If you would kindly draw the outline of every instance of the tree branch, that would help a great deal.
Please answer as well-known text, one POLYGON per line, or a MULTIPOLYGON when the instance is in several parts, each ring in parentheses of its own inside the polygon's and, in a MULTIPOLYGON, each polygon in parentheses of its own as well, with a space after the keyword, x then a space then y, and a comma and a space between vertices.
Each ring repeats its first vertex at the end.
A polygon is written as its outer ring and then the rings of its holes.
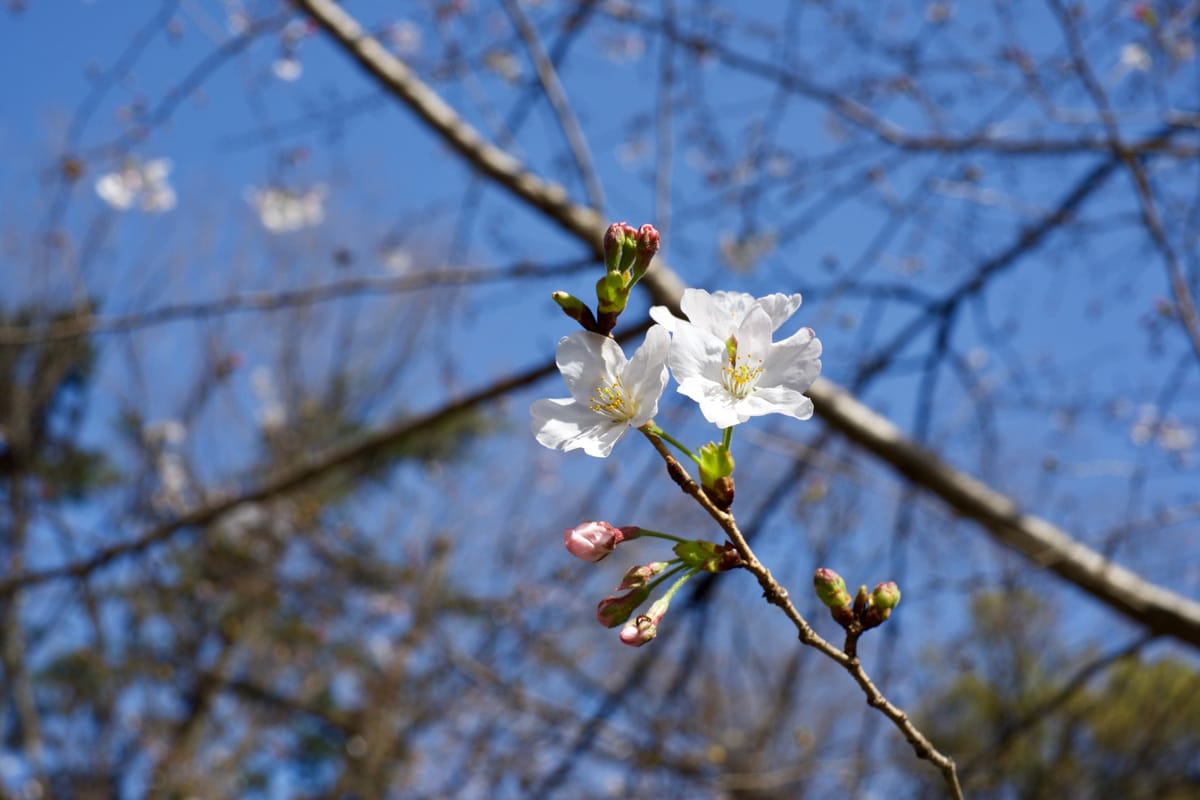
MULTIPOLYGON (((978 522, 996 540, 1079 587, 1115 611, 1154 632, 1172 636, 1200 648, 1200 603, 1162 588, 1113 563, 1047 521, 1022 512, 1012 500, 959 471, 904 437, 894 425, 827 379, 818 379, 809 391, 817 413, 827 424, 963 515, 978 522)), ((520 162, 491 145, 399 60, 365 32, 343 8, 330 0, 296 0, 368 74, 404 103, 473 166, 523 202, 535 208, 592 249, 599 257, 605 223, 595 211, 572 203, 563 188, 527 171, 520 162)), ((655 302, 677 310, 683 287, 681 279, 661 261, 642 280, 655 302)))

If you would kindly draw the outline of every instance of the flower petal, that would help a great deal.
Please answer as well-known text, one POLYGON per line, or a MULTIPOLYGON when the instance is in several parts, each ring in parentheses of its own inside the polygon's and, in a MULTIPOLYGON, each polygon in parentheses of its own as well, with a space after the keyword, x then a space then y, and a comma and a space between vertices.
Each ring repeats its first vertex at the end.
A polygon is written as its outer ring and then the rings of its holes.
POLYGON ((667 361, 671 343, 670 335, 664 326, 656 325, 650 328, 641 347, 635 352, 622 372, 622 383, 637 411, 629 423, 638 428, 657 414, 657 405, 668 380, 667 361))
POLYGON ((810 327, 801 329, 791 336, 772 345, 764 366, 764 373, 760 380, 760 386, 785 386, 802 392, 809 387, 820 373, 822 345, 810 327))
POLYGON ((772 323, 772 330, 778 330, 796 311, 801 305, 802 297, 799 293, 788 295, 776 293, 758 299, 756 303, 768 313, 772 323))
POLYGON ((538 442, 548 448, 566 451, 582 448, 586 454, 596 457, 607 457, 615 443, 628 428, 628 424, 615 421, 594 413, 569 398, 540 399, 532 404, 530 410, 532 419, 531 428, 538 442))
POLYGON ((754 306, 748 312, 734 334, 737 338, 737 350, 740 362, 743 356, 755 359, 761 359, 765 363, 771 351, 772 322, 767 312, 761 306, 754 306))
POLYGON ((557 347, 556 362, 574 399, 586 408, 591 403, 591 398, 601 384, 614 382, 625 367, 626 359, 619 345, 607 337, 584 331, 579 331, 561 339, 557 347))
POLYGON ((674 333, 675 325, 678 320, 670 311, 666 306, 653 306, 649 311, 649 316, 657 323, 665 328, 670 333, 674 333))
POLYGON ((688 379, 699 378, 719 385, 721 381, 721 368, 726 355, 725 343, 707 332, 688 322, 680 321, 677 325, 670 349, 669 360, 670 367, 681 387, 688 379))
POLYGON ((813 407, 811 400, 798 391, 787 387, 760 387, 752 394, 736 404, 736 411, 745 418, 752 416, 761 416, 769 414, 781 414, 804 420, 812 417, 813 407))
POLYGON ((755 299, 749 294, 723 291, 710 294, 704 290, 686 289, 681 300, 681 309, 694 325, 724 341, 738 328, 748 312, 755 304, 755 299))

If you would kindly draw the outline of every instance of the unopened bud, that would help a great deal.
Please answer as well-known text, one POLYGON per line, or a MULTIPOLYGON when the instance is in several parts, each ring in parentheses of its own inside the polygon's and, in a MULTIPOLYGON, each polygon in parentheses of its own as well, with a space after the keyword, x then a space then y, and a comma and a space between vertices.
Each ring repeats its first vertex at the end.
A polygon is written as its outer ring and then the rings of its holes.
POLYGON ((643 587, 653 578, 659 574, 667 567, 669 562, 660 561, 632 567, 626 573, 617 589, 619 591, 643 587))
POLYGON ((624 644, 635 647, 639 647, 654 639, 657 634, 657 626, 666 612, 669 605, 669 597, 663 597, 653 603, 646 614, 640 615, 633 621, 627 624, 620 633, 620 639, 624 644))
POLYGON ((595 332, 596 328, 596 321, 591 309, 578 298, 566 292, 557 291, 552 293, 552 297, 567 316, 576 321, 586 330, 595 332))
POLYGON ((643 224, 637 232, 635 256, 631 277, 631 285, 641 279, 649 268, 654 257, 660 246, 660 234, 651 224, 643 224))
POLYGON ((856 617, 860 618, 870 605, 870 596, 868 593, 866 585, 861 585, 853 600, 853 610, 856 617))
POLYGON ((611 224, 606 231, 603 242, 606 270, 611 273, 618 273, 627 268, 626 261, 631 261, 636 253, 636 237, 638 232, 625 222, 611 224), (630 255, 626 255, 626 250, 631 251, 630 255))
POLYGON ((564 531, 564 544, 571 554, 586 561, 597 562, 611 553, 619 543, 628 539, 636 538, 640 533, 640 529, 633 526, 618 528, 604 521, 586 522, 564 531))
POLYGON ((843 578, 831 569, 825 568, 816 569, 813 580, 815 592, 822 603, 831 609, 849 607, 852 601, 843 578))
POLYGON ((889 581, 878 584, 871 594, 871 605, 861 617, 864 630, 879 626, 890 617, 893 610, 900 601, 901 595, 898 585, 894 582, 889 581))
POLYGON ((625 622, 633 612, 648 596, 650 592, 649 586, 642 586, 622 595, 615 595, 604 598, 598 605, 596 615, 598 622, 605 627, 612 628, 625 622))

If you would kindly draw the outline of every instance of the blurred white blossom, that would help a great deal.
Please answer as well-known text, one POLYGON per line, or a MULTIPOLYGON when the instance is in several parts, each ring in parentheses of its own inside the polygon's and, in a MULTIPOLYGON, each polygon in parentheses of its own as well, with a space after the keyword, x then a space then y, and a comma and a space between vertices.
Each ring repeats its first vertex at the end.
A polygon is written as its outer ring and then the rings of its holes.
POLYGON ((275 76, 281 80, 288 82, 296 81, 301 75, 303 71, 303 65, 294 55, 288 54, 274 61, 272 65, 272 71, 275 76))
POLYGON ((157 213, 168 211, 176 205, 176 194, 167 181, 172 165, 170 160, 163 158, 142 162, 129 157, 118 170, 101 176, 97 181, 95 187, 97 194, 110 206, 119 210, 129 210, 136 202, 143 211, 157 213))
POLYGON ((1113 69, 1112 78, 1115 82, 1131 72, 1148 72, 1152 69, 1153 61, 1149 52, 1141 43, 1131 42, 1121 47, 1118 63, 1113 69))
POLYGON ((269 369, 263 365, 254 369, 251 375, 252 388, 260 403, 259 417, 259 424, 264 431, 269 432, 282 428, 286 422, 286 410, 281 400, 273 377, 269 369))
POLYGON ((422 43, 421 30, 413 23, 406 20, 401 20, 388 25, 384 32, 384 38, 390 45, 392 49, 397 55, 404 56, 414 55, 420 48, 422 43))
POLYGON ((412 269, 414 261, 412 254, 409 250, 398 244, 382 245, 378 251, 378 257, 385 270, 389 273, 395 275, 403 275, 409 273, 412 269))
POLYGON ((1164 452, 1181 455, 1190 453, 1197 441, 1197 432, 1195 428, 1170 415, 1163 416, 1154 404, 1144 404, 1139 409, 1130 430, 1130 437, 1134 444, 1141 446, 1154 442, 1164 452))
POLYGON ((302 228, 320 224, 324 218, 323 201, 328 189, 323 185, 319 184, 301 192, 277 186, 249 190, 249 200, 256 210, 263 226, 269 231, 276 234, 296 231, 302 228))

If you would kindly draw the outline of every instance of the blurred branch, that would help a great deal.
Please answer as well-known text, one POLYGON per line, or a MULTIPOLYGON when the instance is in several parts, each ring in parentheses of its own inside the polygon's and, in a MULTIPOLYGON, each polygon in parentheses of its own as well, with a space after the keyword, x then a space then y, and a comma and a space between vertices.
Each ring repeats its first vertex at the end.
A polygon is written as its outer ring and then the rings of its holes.
POLYGON ((523 42, 533 63, 546 98, 552 108, 570 150, 588 198, 589 206, 598 211, 603 209, 605 201, 602 185, 593 163, 586 139, 578 120, 572 109, 554 66, 542 45, 535 29, 521 6, 520 0, 502 0, 502 4, 523 42))
POLYGON ((1106 132, 1109 148, 1129 172, 1134 184, 1144 226, 1166 265, 1168 281, 1174 298, 1180 322, 1196 355, 1200 359, 1200 317, 1180 260, 1169 240, 1156 204, 1153 191, 1137 151, 1129 148, 1123 142, 1113 109, 1105 91, 1088 63, 1078 28, 1078 18, 1064 6, 1060 0, 1050 0, 1050 5, 1057 16, 1067 42, 1074 69, 1097 109, 1106 132))
MULTIPOLYGON (((864 105, 844 95, 816 83, 799 73, 736 51, 717 39, 682 32, 668 19, 644 14, 631 4, 624 4, 614 16, 670 38, 697 55, 715 58, 727 67, 761 78, 793 93, 819 103, 853 126, 871 134, 884 143, 904 151, 948 154, 969 152, 1038 157, 1113 151, 1108 137, 1084 136, 1073 138, 1012 138, 1000 137, 987 130, 961 136, 941 134, 914 134, 877 115, 864 105)), ((1200 145, 1181 145, 1156 135, 1128 144, 1129 153, 1140 155, 1166 155, 1183 160, 1196 158, 1200 153, 1200 145)), ((1184 128, 1195 122, 1185 114, 1169 117, 1171 127, 1184 128)))
POLYGON ((281 291, 239 293, 213 300, 176 304, 128 314, 105 317, 80 316, 37 327, 11 326, 0 325, 0 345, 18 345, 50 342, 100 334, 123 333, 183 319, 204 319, 238 312, 267 311, 306 306, 357 296, 396 294, 440 286, 453 286, 569 274, 594 263, 590 257, 551 266, 522 262, 507 267, 480 269, 439 269, 397 277, 370 277, 347 279, 321 285, 281 291))
MULTIPOLYGON (((951 466, 905 437, 893 424, 827 379, 819 378, 809 391, 817 413, 827 424, 968 518, 977 521, 996 540, 1079 587, 1109 607, 1156 633, 1170 635, 1200 648, 1200 603, 1169 591, 1112 562, 1047 521, 1022 512, 1012 500, 951 466)), ((563 188, 528 172, 520 162, 491 145, 432 90, 378 42, 368 35, 344 9, 329 0, 296 0, 364 70, 409 107, 472 165, 522 201, 543 212, 550 219, 599 254, 605 222, 595 211, 572 203, 563 188)), ((661 261, 642 280, 655 302, 677 310, 683 287, 681 279, 661 261)))
POLYGON ((987 749, 973 756, 963 765, 962 774, 968 775, 985 763, 997 761, 1002 754, 1028 730, 1035 727, 1079 694, 1094 677, 1115 664, 1138 655, 1143 649, 1157 638, 1151 634, 1147 634, 1110 653, 1089 662, 1065 680, 1056 692, 1017 719, 997 731, 994 740, 987 749))
POLYGON ((555 364, 551 362, 498 382, 429 413, 413 418, 406 418, 311 457, 302 459, 292 467, 264 480, 253 488, 219 498, 148 530, 136 538, 105 546, 89 557, 73 563, 44 569, 17 572, 0 581, 0 598, 5 598, 25 587, 53 580, 84 577, 122 557, 138 553, 164 542, 183 529, 210 525, 226 514, 246 504, 261 502, 292 491, 334 470, 372 460, 394 450, 411 437, 422 435, 426 429, 442 424, 470 408, 531 384, 554 372, 555 364))

